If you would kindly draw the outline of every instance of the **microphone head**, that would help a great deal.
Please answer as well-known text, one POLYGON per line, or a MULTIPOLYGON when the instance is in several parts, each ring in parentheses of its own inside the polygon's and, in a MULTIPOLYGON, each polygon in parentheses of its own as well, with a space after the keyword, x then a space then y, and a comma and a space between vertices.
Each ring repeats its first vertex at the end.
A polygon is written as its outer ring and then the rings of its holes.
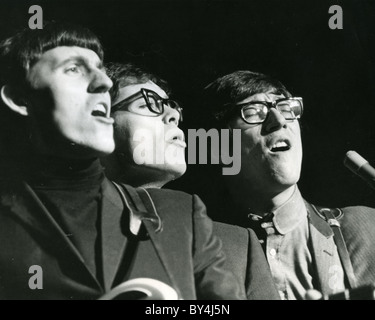
POLYGON ((367 163, 369 162, 366 160, 356 152, 354 151, 348 151, 344 159, 344 165, 350 170, 354 173, 357 173, 361 167, 367 163))

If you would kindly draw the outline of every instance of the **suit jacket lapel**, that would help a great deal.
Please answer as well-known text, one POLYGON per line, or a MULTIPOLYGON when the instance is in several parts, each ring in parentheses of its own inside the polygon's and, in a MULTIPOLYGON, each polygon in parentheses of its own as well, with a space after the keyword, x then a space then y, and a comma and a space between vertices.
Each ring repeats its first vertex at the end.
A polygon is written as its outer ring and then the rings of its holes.
POLYGON ((1 199, 1 205, 9 208, 10 212, 16 216, 30 231, 38 236, 36 236, 44 245, 49 247, 60 255, 65 259, 71 259, 77 268, 81 268, 86 277, 91 284, 97 288, 101 288, 95 277, 94 277, 86 266, 80 253, 66 236, 63 231, 53 218, 46 208, 28 184, 24 182, 20 182, 17 186, 13 185, 11 192, 3 192, 1 199))
POLYGON ((165 255, 165 250, 162 248, 168 248, 170 245, 170 239, 165 236, 166 232, 162 232, 163 228, 163 223, 161 219, 158 215, 154 208, 153 202, 147 191, 143 189, 138 189, 139 194, 133 193, 132 197, 136 204, 137 210, 139 210, 138 214, 143 215, 142 219, 142 223, 146 230, 147 234, 150 238, 154 247, 163 269, 172 286, 176 289, 179 297, 182 297, 181 293, 178 290, 178 284, 174 277, 174 273, 173 273, 169 264, 170 262, 168 258, 169 256, 165 255))
POLYGON ((124 207, 120 195, 112 184, 106 178, 102 185, 103 194, 102 203, 102 248, 103 266, 104 282, 106 291, 112 287, 115 276, 120 267, 127 241, 126 242, 126 237, 121 227, 125 224, 121 221, 128 216, 128 212, 123 216, 124 207))
MULTIPOLYGON (((122 264, 127 243, 125 234, 131 230, 121 230, 112 222, 121 220, 121 226, 130 229, 128 208, 125 215, 122 212, 124 205, 119 193, 110 181, 105 181, 104 189, 108 191, 103 193, 103 222, 103 246, 104 270, 111 274, 111 284, 116 286, 119 279, 123 279, 123 275, 119 276, 122 271, 122 264), (116 206, 116 218, 111 221, 106 221, 105 216, 108 219, 110 212, 109 208, 116 206), (116 250, 110 249, 110 243, 118 248, 116 250), (114 192, 108 192, 109 189, 114 192), (128 219, 122 221, 121 219, 128 219)), ((158 227, 158 217, 155 213, 147 195, 143 194, 141 199, 135 188, 123 185, 125 190, 124 196, 131 199, 128 204, 133 212, 132 218, 141 219, 144 230, 141 227, 140 234, 141 238, 145 236, 150 238, 153 246, 161 264, 161 269, 165 271, 166 277, 172 286, 178 290, 177 282, 175 280, 168 264, 168 258, 165 254, 163 248, 168 248, 171 240, 166 238, 164 233, 158 227)))
POLYGON ((177 282, 174 278, 173 273, 168 263, 168 258, 165 254, 163 248, 168 248, 170 245, 170 241, 163 236, 165 233, 161 232, 159 233, 155 233, 155 224, 148 220, 143 220, 143 224, 147 231, 147 233, 151 240, 157 254, 159 258, 161 264, 172 286, 178 293, 178 297, 182 297, 181 293, 178 290, 178 286, 177 282), (166 241, 166 243, 163 242, 166 241))

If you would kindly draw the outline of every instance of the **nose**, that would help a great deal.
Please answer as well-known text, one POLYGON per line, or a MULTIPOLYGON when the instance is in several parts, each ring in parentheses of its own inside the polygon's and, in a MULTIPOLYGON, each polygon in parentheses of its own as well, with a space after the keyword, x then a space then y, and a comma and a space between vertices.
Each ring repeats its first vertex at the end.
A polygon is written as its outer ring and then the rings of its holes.
POLYGON ((286 126, 286 120, 282 114, 276 109, 275 108, 271 108, 268 113, 266 121, 263 123, 263 127, 265 131, 269 133, 270 132, 276 131, 280 129, 285 126, 286 126))
POLYGON ((106 92, 112 87, 113 83, 112 81, 103 70, 99 69, 94 72, 90 82, 89 88, 89 92, 94 93, 104 93, 106 92))
POLYGON ((165 123, 166 124, 175 123, 173 124, 178 125, 180 120, 180 114, 176 109, 172 108, 169 106, 165 106, 164 109, 164 113, 163 120, 165 123))

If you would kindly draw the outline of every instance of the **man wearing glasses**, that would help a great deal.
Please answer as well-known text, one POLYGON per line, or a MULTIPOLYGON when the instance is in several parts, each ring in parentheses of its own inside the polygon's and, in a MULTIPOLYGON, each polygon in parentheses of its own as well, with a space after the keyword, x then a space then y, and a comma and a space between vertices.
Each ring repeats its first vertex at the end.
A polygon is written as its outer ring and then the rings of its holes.
MULTIPOLYGON (((189 224, 184 217, 186 212, 192 205, 183 200, 181 192, 167 190, 171 206, 167 206, 165 196, 161 200, 155 188, 160 188, 169 182, 180 177, 185 173, 186 167, 184 152, 185 145, 183 132, 177 127, 182 120, 182 108, 177 102, 168 98, 170 91, 166 82, 155 75, 147 72, 132 64, 124 64, 112 63, 107 65, 107 71, 114 84, 111 91, 113 102, 111 114, 115 120, 114 133, 116 144, 116 149, 114 153, 103 160, 106 167, 107 175, 115 181, 129 184, 140 189, 146 188, 154 199, 159 199, 161 206, 165 208, 167 213, 163 218, 168 226, 165 232, 178 233, 179 242, 184 243, 180 230, 190 230, 189 224), (136 138, 138 133, 149 140, 150 144, 136 138), (157 156, 146 159, 144 155, 150 153, 157 156), (141 146, 143 157, 136 151, 141 146)), ((248 268, 252 276, 248 284, 247 299, 274 299, 278 297, 266 260, 254 232, 240 227, 234 227, 238 236, 246 240, 250 244, 248 250, 251 255, 251 261, 248 268)), ((202 219, 200 223, 196 223, 195 238, 201 237, 203 232, 207 233, 205 237, 209 238, 211 232, 207 227, 210 223, 202 219)), ((173 259, 172 248, 176 245, 170 240, 163 250, 168 250, 166 257, 173 259)), ((194 196, 197 207, 205 207, 198 196, 194 196)), ((175 273, 176 280, 186 271, 182 268, 175 273)), ((241 287, 241 296, 246 297, 245 289, 241 287)), ((195 279, 200 279, 199 274, 194 270, 195 279)), ((207 250, 205 254, 209 257, 213 250, 207 250)), ((197 221, 198 216, 195 212, 193 220, 197 221)), ((197 281, 197 287, 199 290, 201 281, 197 281)), ((198 254, 197 256, 196 261, 202 261, 198 254)), ((224 287, 230 284, 223 282, 224 287)))
MULTIPOLYGON (((211 109, 218 128, 241 129, 241 140, 233 143, 241 143, 241 172, 237 175, 222 176, 226 190, 225 203, 221 203, 218 197, 218 206, 224 208, 222 221, 250 228, 255 231, 262 245, 281 299, 289 300, 304 299, 307 290, 316 289, 325 294, 330 294, 375 281, 375 258, 368 234, 374 234, 375 222, 375 213, 373 209, 362 207, 355 207, 340 209, 319 208, 305 201, 300 192, 297 183, 300 177, 302 157, 302 146, 299 120, 303 112, 303 98, 292 96, 282 83, 266 75, 247 71, 237 71, 217 79, 205 88, 202 102, 211 109)), ((235 236, 227 224, 217 224, 217 231, 224 243, 232 270, 239 270, 239 265, 247 263, 246 258, 237 254, 234 248, 246 247, 246 243, 233 240, 235 236)), ((236 272, 240 280, 246 287, 247 281, 236 272)), ((219 212, 208 206, 209 213, 219 212)))
POLYGON ((177 213, 168 192, 153 193, 155 208, 145 208, 150 201, 141 206, 137 192, 129 186, 119 187, 107 179, 99 159, 114 151, 113 127, 114 121, 110 114, 111 102, 109 91, 113 84, 104 70, 102 45, 96 35, 85 28, 63 23, 47 23, 39 30, 25 29, 0 42, 0 149, 1 153, 0 162, 0 299, 14 300, 59 299, 77 300, 110 299, 139 299, 147 297, 158 300, 160 296, 149 295, 156 288, 143 282, 124 295, 113 296, 118 285, 129 285, 128 279, 150 278, 164 282, 177 292, 170 299, 240 299, 238 287, 232 274, 222 266, 224 257, 218 238, 212 235, 212 222, 207 216, 203 207, 196 198, 181 193, 177 198, 188 208, 179 214, 164 219, 166 212, 177 213), (176 221, 181 222, 175 229, 171 228, 176 221))
POLYGON ((166 183, 182 176, 186 172, 185 151, 186 145, 183 132, 178 126, 182 119, 182 109, 177 102, 168 98, 169 89, 167 83, 158 77, 148 73, 131 64, 118 64, 114 63, 107 66, 108 73, 116 83, 111 91, 112 99, 112 116, 115 120, 115 129, 114 133, 116 148, 116 152, 107 159, 107 172, 112 178, 129 184, 136 187, 149 187, 160 188, 166 183))
POLYGON ((245 299, 244 295, 239 290, 239 286, 231 271, 224 267, 224 256, 220 241, 212 232, 212 220, 207 216, 205 207, 199 197, 172 190, 159 189, 166 183, 181 176, 186 170, 184 151, 186 147, 183 132, 177 127, 182 118, 182 109, 177 102, 168 98, 169 91, 166 83, 158 77, 143 70, 132 64, 111 63, 106 65, 107 74, 114 83, 110 91, 112 100, 111 115, 114 121, 115 152, 102 159, 107 177, 111 179, 120 191, 123 186, 125 193, 131 194, 131 204, 136 208, 125 223, 129 233, 129 240, 133 245, 127 258, 127 275, 129 279, 148 277, 161 281, 173 287, 178 293, 179 298, 188 299, 245 299), (129 185, 138 188, 129 188, 129 185))

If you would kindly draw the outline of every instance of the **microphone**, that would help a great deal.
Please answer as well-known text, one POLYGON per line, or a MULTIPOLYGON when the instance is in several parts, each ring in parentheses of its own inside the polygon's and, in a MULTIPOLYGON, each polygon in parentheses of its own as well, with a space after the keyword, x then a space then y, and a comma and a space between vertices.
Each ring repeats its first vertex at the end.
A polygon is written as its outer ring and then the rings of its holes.
POLYGON ((348 151, 344 159, 344 164, 347 168, 360 177, 365 181, 374 189, 375 189, 375 168, 372 167, 367 160, 366 160, 356 152, 354 151, 348 151))

